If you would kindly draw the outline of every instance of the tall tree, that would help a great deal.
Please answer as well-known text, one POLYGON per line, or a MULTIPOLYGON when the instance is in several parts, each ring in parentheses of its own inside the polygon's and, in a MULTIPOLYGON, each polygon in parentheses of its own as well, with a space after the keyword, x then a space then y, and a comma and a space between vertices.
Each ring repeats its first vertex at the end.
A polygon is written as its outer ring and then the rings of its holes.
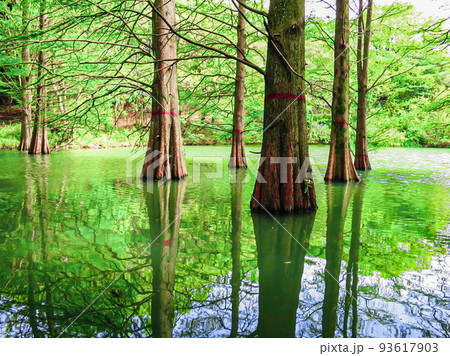
POLYGON ((367 6, 367 10, 365 10, 363 0, 359 0, 358 29, 357 60, 358 94, 357 121, 355 147, 355 168, 358 170, 370 170, 371 167, 368 155, 367 142, 367 132, 366 128, 367 114, 367 95, 368 89, 367 84, 368 76, 369 50, 371 34, 373 0, 368 0, 367 6), (366 21, 364 25, 364 13, 367 12, 366 21))
MULTIPOLYGON (((44 48, 40 48, 38 56, 38 79, 36 99, 36 108, 33 123, 33 131, 28 152, 30 154, 50 154, 50 149, 47 134, 46 122, 47 110, 47 96, 46 77, 47 55, 44 48)), ((42 0, 40 5, 39 28, 42 36, 48 27, 48 18, 45 0, 42 0)))
POLYGON ((153 82, 152 119, 146 157, 142 173, 142 178, 151 180, 168 179, 180 179, 187 176, 187 171, 185 163, 179 118, 179 112, 177 70, 177 51, 176 36, 172 30, 175 26, 175 0, 156 0, 153 9, 153 50, 156 58, 155 65, 155 70, 153 82))
MULTIPOLYGON (((29 148, 31 133, 32 109, 32 98, 30 84, 30 51, 29 46, 23 44, 21 58, 22 56, 22 64, 26 72, 20 77, 20 83, 22 94, 22 102, 23 114, 21 128, 21 137, 18 149, 22 151, 27 151, 29 148)), ((25 25, 23 31, 27 33, 28 21, 29 4, 28 0, 24 0, 22 3, 22 20, 25 25)))
MULTIPOLYGON (((231 168, 247 167, 246 161, 244 143, 244 104, 245 82, 245 63, 238 61, 236 63, 236 72, 234 106, 233 122, 232 141, 232 149, 229 166, 231 168)), ((244 60, 246 49, 245 16, 245 10, 246 0, 244 0, 239 3, 238 7, 237 44, 237 57, 244 60)))
POLYGON ((349 0, 337 0, 334 45, 334 77, 332 107, 332 121, 330 149, 328 165, 325 177, 325 181, 337 181, 339 182, 356 181, 360 180, 352 160, 349 143, 349 129, 348 125, 349 109, 349 60, 350 56, 349 45, 349 0))
POLYGON ((303 93, 305 89, 304 75, 305 71, 305 0, 271 0, 269 9, 267 29, 269 33, 265 82, 264 129, 262 148, 262 160, 259 170, 259 175, 254 190, 250 207, 255 210, 264 210, 289 212, 294 211, 311 211, 317 209, 314 186, 312 180, 307 178, 305 172, 310 170, 310 166, 306 167, 308 152, 306 114, 306 101, 303 93))

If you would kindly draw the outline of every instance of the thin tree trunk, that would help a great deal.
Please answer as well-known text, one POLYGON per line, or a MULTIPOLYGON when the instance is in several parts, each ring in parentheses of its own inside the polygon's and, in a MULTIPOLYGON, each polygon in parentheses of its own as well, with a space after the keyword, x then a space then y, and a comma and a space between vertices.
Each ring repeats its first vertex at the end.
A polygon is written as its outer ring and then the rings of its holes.
POLYGON ((349 0, 337 0, 335 31, 334 74, 332 111, 332 124, 331 133, 330 150, 327 171, 325 177, 326 181, 346 182, 351 181, 360 181, 352 160, 349 143, 349 126, 348 122, 349 114, 349 60, 350 56, 349 47, 349 0))
MULTIPOLYGON (((30 67, 30 51, 28 46, 24 45, 22 49, 22 64, 25 68, 26 73, 21 77, 22 99, 23 114, 21 128, 21 136, 19 145, 18 150, 25 151, 29 149, 31 134, 32 110, 31 104, 32 98, 30 86, 30 75, 29 71, 30 67)), ((26 24, 28 21, 28 17, 29 5, 28 1, 24 1, 22 5, 23 7, 22 19, 26 24)), ((26 28, 23 30, 26 31, 26 28)))
MULTIPOLYGON (((33 125, 33 131, 29 149, 29 154, 50 154, 50 149, 47 135, 46 122, 46 111, 47 91, 45 79, 45 68, 47 64, 47 57, 45 52, 41 49, 38 56, 38 80, 36 100, 37 105, 33 125)), ((41 2, 39 21, 39 28, 41 32, 44 32, 48 26, 48 19, 45 6, 45 1, 41 2)))
POLYGON ((357 61, 358 91, 357 125, 356 130, 355 153, 355 168, 358 170, 370 170, 371 167, 368 155, 366 126, 367 118, 367 88, 368 74, 369 52, 371 33, 372 12, 373 0, 368 0, 367 10, 367 17, 365 27, 364 24, 364 15, 363 0, 359 0, 359 7, 358 36, 357 61))
POLYGON ((323 305, 322 326, 322 336, 327 338, 335 336, 335 332, 337 325, 337 308, 339 297, 339 284, 343 246, 343 238, 347 208, 351 199, 353 186, 348 184, 344 186, 338 186, 328 185, 328 207, 327 222, 326 255, 325 282, 325 289, 323 305))
POLYGON ((305 83, 299 76, 304 77, 305 69, 305 5, 304 0, 274 0, 270 2, 268 27, 269 37, 265 86, 264 128, 261 164, 259 170, 259 178, 256 183, 252 197, 251 206, 253 210, 290 212, 295 211, 312 211, 317 209, 314 185, 311 178, 308 174, 311 170, 307 165, 308 151, 305 96, 303 95, 305 83))
MULTIPOLYGON (((245 65, 237 60, 236 65, 235 94, 232 137, 232 150, 229 165, 230 168, 234 168, 247 167, 245 154, 244 141, 244 104, 245 82, 245 65)), ((245 6, 246 0, 243 0, 239 5, 239 10, 237 32, 238 39, 237 46, 238 51, 237 56, 240 59, 244 59, 246 48, 245 19, 245 6)))
MULTIPOLYGON (((155 71, 153 85, 152 118, 147 152, 141 178, 150 180, 171 179, 171 178, 180 179, 187 176, 187 172, 184 157, 180 125, 178 115, 178 91, 176 65, 176 61, 168 61, 167 59, 176 58, 176 38, 165 21, 154 10, 153 15, 153 48, 157 61, 155 65, 155 71)), ((155 7, 168 23, 175 26, 175 0, 155 0, 155 7)))

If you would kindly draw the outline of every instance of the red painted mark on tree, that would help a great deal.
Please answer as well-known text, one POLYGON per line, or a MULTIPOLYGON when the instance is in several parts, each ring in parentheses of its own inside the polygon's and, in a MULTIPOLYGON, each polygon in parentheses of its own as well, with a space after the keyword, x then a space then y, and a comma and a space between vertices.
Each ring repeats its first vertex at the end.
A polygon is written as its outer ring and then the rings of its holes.
POLYGON ((347 122, 332 122, 332 125, 349 125, 349 123, 347 122))
POLYGON ((368 157, 368 155, 364 155, 358 154, 359 155, 355 155, 355 157, 368 157))
POLYGON ((337 121, 331 123, 334 125, 349 125, 349 123, 344 121, 344 115, 338 115, 337 120, 337 121))
POLYGON ((237 129, 233 129, 232 132, 242 133, 245 131, 237 129))
POLYGON ((177 114, 173 112, 163 111, 152 111, 152 114, 157 115, 169 115, 173 117, 177 117, 178 116, 177 114))
POLYGON ((304 103, 306 102, 306 97, 303 95, 299 95, 287 93, 272 93, 274 94, 270 94, 265 97, 265 102, 268 102, 269 100, 280 99, 295 99, 299 100, 304 103))
POLYGON ((169 246, 171 241, 175 241, 177 239, 168 239, 170 240, 166 240, 163 242, 163 246, 169 246))

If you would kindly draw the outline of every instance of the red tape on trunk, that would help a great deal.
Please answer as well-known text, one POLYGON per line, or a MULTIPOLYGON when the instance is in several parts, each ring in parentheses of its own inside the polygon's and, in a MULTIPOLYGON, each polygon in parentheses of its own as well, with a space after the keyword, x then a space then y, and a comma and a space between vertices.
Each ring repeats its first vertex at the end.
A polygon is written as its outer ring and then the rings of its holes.
POLYGON ((347 122, 332 122, 332 125, 349 125, 349 123, 347 122))
POLYGON ((280 99, 295 99, 299 100, 304 103, 306 102, 306 99, 304 95, 298 95, 287 93, 272 93, 274 94, 270 94, 265 97, 265 102, 268 102, 269 100, 280 99))
POLYGON ((169 115, 173 117, 177 117, 178 116, 177 114, 173 112, 163 111, 152 111, 152 114, 157 115, 169 115))
POLYGON ((360 155, 355 155, 355 157, 368 157, 368 155, 362 155, 358 154, 360 155))
POLYGON ((242 133, 245 131, 237 129, 235 129, 237 130, 233 129, 232 132, 242 133))

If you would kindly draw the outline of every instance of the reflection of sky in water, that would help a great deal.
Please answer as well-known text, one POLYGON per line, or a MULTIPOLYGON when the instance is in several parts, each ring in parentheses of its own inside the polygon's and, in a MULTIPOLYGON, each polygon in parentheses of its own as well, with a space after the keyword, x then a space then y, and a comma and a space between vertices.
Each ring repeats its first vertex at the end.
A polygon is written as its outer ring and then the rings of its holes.
MULTIPOLYGON (((441 331, 450 318, 448 301, 450 297, 450 255, 432 259, 431 268, 417 272, 406 272, 393 280, 383 278, 377 273, 371 276, 360 276, 358 300, 358 327, 360 334, 375 337, 449 337, 441 331)), ((174 330, 174 337, 228 337, 231 329, 231 285, 213 284, 205 302, 194 302, 189 312, 177 315, 174 330)), ((308 258, 303 275, 297 315, 296 337, 321 337, 322 304, 324 291, 323 276, 325 266, 325 260, 317 258, 308 258)), ((258 285, 243 279, 241 286, 239 312, 239 335, 248 336, 257 330, 258 318, 258 285)), ((340 277, 340 293, 338 325, 343 325, 343 308, 345 292, 345 272, 340 277)), ((336 337, 342 337, 342 330, 338 329, 336 337)), ((341 271, 345 271, 346 263, 342 263, 341 271)))

